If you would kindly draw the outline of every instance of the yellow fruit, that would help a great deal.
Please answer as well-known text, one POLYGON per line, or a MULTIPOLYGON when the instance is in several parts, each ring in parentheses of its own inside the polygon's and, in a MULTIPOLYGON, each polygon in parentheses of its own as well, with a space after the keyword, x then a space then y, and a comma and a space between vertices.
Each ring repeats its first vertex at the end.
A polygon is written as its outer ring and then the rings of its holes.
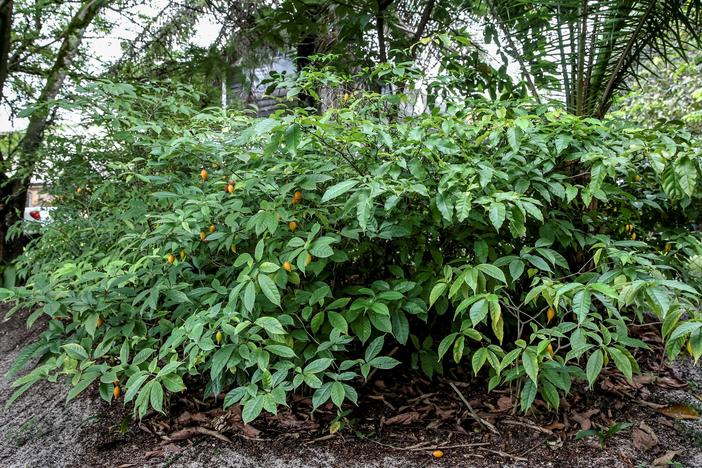
POLYGON ((290 231, 294 233, 296 230, 298 226, 296 222, 294 221, 290 221, 288 224, 290 231))
POLYGON ((212 224, 209 228, 209 232, 212 233, 214 233, 216 231, 216 227, 215 224, 212 224))
POLYGON ((222 332, 221 331, 217 331, 217 332, 215 335, 215 341, 219 344, 221 343, 223 336, 222 332))
POLYGON ((641 180, 641 176, 637 174, 635 177, 635 181, 637 181, 637 182, 641 180))
POLYGON ((175 260, 175 256, 173 254, 169 254, 167 258, 167 260, 169 264, 173 265, 175 260))
POLYGON ((635 232, 634 231, 631 235, 631 239, 634 240, 636 240, 637 236, 635 232))
POLYGON ((285 271, 290 272, 291 272, 292 268, 291 262, 287 261, 283 263, 282 267, 285 271))
POLYGON ((116 385, 113 390, 113 395, 115 399, 119 397, 121 392, 120 387, 117 385, 116 385))
POLYGON ((200 232, 199 236, 201 241, 205 241, 207 234, 206 235, 205 231, 200 231, 200 232))
POLYGON ((549 343, 547 347, 547 349, 548 353, 552 356, 554 353, 554 351, 551 343, 549 343))
POLYGON ((547 321, 550 322, 555 316, 555 311, 553 307, 549 307, 547 311, 547 321))
POLYGON ((343 97, 343 101, 345 102, 349 100, 350 97, 348 93, 344 93, 343 97))
POLYGON ((230 184, 227 185, 227 192, 229 193, 233 193, 235 189, 235 185, 230 183, 230 184))
POLYGON ((76 193, 81 193, 82 190, 79 186, 76 190, 76 193))
POLYGON ((184 260, 186 257, 186 253, 184 249, 180 249, 179 255, 181 260, 184 260))
POLYGON ((205 181, 208 180, 208 173, 207 171, 204 167, 201 169, 200 176, 204 182, 205 181))
POLYGON ((435 458, 442 458, 444 455, 443 451, 439 450, 436 450, 432 452, 432 456, 435 458))
POLYGON ((302 201, 303 197, 301 192, 300 191, 296 191, 293 196, 291 202, 293 205, 298 204, 302 201))
POLYGON ((97 326, 98 328, 102 326, 104 322, 102 318, 98 318, 97 322, 97 326))
POLYGON ((311 264, 312 260, 312 256, 308 253, 305 260, 305 265, 308 266, 311 264))

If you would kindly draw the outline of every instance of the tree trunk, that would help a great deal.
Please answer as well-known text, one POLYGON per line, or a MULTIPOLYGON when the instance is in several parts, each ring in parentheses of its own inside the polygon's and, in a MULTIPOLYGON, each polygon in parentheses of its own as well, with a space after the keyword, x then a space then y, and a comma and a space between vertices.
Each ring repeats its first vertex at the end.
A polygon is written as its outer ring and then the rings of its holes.
MULTIPOLYGON (((43 140, 44 132, 49 122, 50 110, 49 105, 40 108, 30 116, 28 125, 20 147, 18 168, 10 178, 4 174, 1 194, 3 198, 0 210, 0 264, 9 263, 20 254, 27 241, 27 238, 7 239, 8 230, 16 221, 22 217, 27 197, 27 190, 35 167, 39 149, 43 140)), ((58 94, 80 46, 84 33, 99 11, 108 2, 105 0, 85 0, 67 27, 65 35, 53 65, 48 73, 45 83, 37 102, 44 103, 54 100, 58 94)))
POLYGON ((13 10, 13 0, 0 0, 0 101, 1 103, 4 95, 4 86, 8 72, 8 62, 11 39, 12 18, 13 10))

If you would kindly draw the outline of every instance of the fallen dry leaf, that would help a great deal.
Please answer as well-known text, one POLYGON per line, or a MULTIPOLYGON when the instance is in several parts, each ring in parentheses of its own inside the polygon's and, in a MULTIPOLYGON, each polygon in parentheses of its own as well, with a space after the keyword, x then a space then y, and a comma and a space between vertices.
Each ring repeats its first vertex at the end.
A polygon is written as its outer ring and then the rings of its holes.
POLYGON ((556 421, 552 423, 545 426, 543 428, 552 431, 557 430, 561 430, 565 428, 565 424, 562 423, 558 421, 556 421))
POLYGON ((660 377, 656 379, 655 383, 659 386, 667 388, 686 388, 687 384, 676 379, 669 377, 660 377))
POLYGON ((671 418, 681 420, 697 420, 700 416, 697 410, 689 406, 685 405, 677 404, 679 405, 673 405, 662 408, 656 409, 654 410, 660 413, 671 418))
POLYGON ((414 411, 402 413, 385 420, 385 424, 388 425, 397 424, 406 425, 419 420, 421 417, 421 413, 414 411))
POLYGON ((668 451, 660 457, 656 458, 653 462, 653 466, 666 466, 672 462, 675 457, 681 453, 680 451, 668 451))
POLYGON ((583 430, 589 430, 592 426, 590 418, 595 415, 601 411, 598 409, 592 409, 582 413, 574 413, 571 417, 574 421, 578 422, 583 430))
POLYGON ((659 444, 658 438, 652 428, 642 421, 638 426, 633 429, 632 434, 632 440, 635 447, 639 450, 647 451, 659 444))

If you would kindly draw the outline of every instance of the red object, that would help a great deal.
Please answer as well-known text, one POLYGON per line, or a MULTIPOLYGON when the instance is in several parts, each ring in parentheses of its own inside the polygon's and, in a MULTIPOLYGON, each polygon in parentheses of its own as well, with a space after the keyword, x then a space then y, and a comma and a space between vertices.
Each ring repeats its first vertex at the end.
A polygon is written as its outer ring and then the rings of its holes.
POLYGON ((40 220, 41 219, 41 215, 39 211, 33 210, 35 211, 31 211, 29 214, 32 218, 36 220, 40 220))

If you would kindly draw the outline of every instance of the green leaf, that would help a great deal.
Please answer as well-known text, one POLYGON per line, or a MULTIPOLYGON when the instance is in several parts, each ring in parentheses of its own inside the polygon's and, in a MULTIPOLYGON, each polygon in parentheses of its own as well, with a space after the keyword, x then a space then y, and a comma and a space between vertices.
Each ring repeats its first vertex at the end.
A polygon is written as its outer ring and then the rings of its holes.
POLYGON ((257 396, 250 398, 244 405, 242 412, 242 421, 246 424, 250 423, 257 418, 260 414, 263 408, 263 398, 258 395, 257 396))
POLYGON ((358 184, 358 180, 346 180, 328 188, 325 192, 321 199, 321 203, 327 202, 342 195, 347 192, 358 184))
POLYGON ((476 376, 486 361, 488 354, 488 350, 485 348, 478 348, 473 355, 471 361, 473 371, 476 376))
POLYGON ((486 274, 500 281, 505 284, 507 284, 506 278, 502 270, 494 265, 485 263, 483 264, 477 265, 477 269, 486 274))
POLYGON ((280 335, 285 334, 285 330, 281 324, 276 318, 268 316, 258 318, 254 323, 266 330, 269 334, 274 335, 280 335))
POLYGON ((348 334, 348 325, 345 319, 340 313, 332 311, 327 311, 327 315, 329 322, 332 326, 340 331, 345 334, 348 334))
POLYGON ((268 351, 278 356, 286 358, 293 358, 297 356, 295 352, 291 348, 287 346, 274 344, 275 345, 268 345, 264 348, 268 351))
POLYGON ((264 274, 258 274, 258 281, 262 291, 266 297, 275 305, 280 306, 280 294, 277 287, 275 283, 271 278, 264 274))
POLYGON ((345 390, 341 382, 336 381, 332 383, 330 391, 331 399, 334 404, 338 407, 341 408, 345 395, 345 390))
POLYGON ((80 345, 76 343, 69 343, 62 346, 67 355, 72 358, 82 360, 87 360, 89 357, 87 351, 80 345))
POLYGON ((532 405, 535 399, 537 391, 537 385, 531 379, 527 379, 524 383, 520 396, 520 407, 523 412, 527 411, 532 405))
POLYGON ((573 311, 578 318, 578 323, 581 324, 585 321, 589 312, 591 304, 591 294, 588 290, 584 289, 577 292, 573 298, 573 311))
POLYGON ((163 389, 161 385, 158 381, 153 381, 150 391, 150 403, 152 408, 158 412, 163 413, 163 404, 164 396, 163 389))
POLYGON ((633 376, 631 363, 624 353, 618 349, 613 347, 607 347, 607 351, 614 362, 617 369, 621 371, 627 379, 631 380, 632 376, 633 376))
POLYGON ((500 203, 493 203, 490 208, 489 213, 489 218, 492 224, 498 232, 504 222, 506 218, 506 210, 504 204, 500 203))
POLYGON ((439 345, 438 350, 438 359, 440 360, 446 353, 453 343, 458 333, 451 333, 442 339, 439 345))
POLYGON ((536 354, 530 349, 525 349, 522 355, 522 361, 526 373, 535 384, 537 383, 538 370, 538 360, 536 354))
POLYGON ((597 349, 596 351, 591 354, 588 360, 586 367, 586 376, 590 387, 592 388, 594 382, 600 373, 602 369, 603 365, 603 353, 601 349, 597 349))
POLYGON ((448 285, 446 282, 438 282, 432 289, 430 293, 429 302, 429 306, 431 307, 445 291, 448 285))

